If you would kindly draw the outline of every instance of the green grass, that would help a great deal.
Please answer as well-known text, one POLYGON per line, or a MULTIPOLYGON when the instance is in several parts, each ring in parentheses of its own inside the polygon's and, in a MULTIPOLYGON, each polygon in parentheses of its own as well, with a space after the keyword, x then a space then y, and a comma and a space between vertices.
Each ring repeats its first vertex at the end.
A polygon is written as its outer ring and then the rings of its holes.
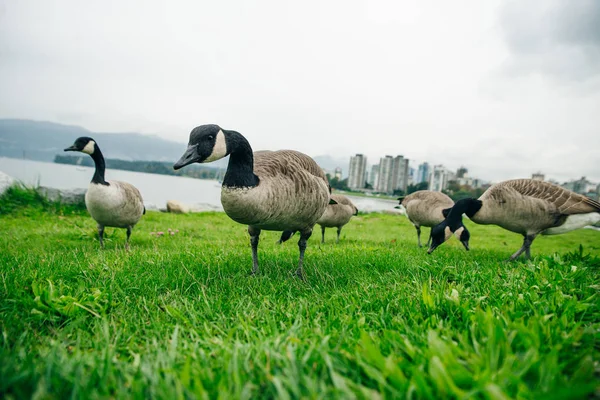
POLYGON ((600 311, 599 306, 600 231, 582 230, 559 236, 537 238, 532 247, 532 262, 502 263, 521 244, 522 238, 498 228, 469 224, 472 251, 467 253, 454 238, 431 255, 416 247, 416 233, 405 217, 376 214, 356 216, 343 231, 341 243, 335 244, 335 229, 327 230, 327 244, 319 245, 319 231, 309 240, 305 266, 306 283, 292 277, 298 259, 297 236, 282 246, 276 245, 279 232, 263 232, 259 246, 260 276, 250 277, 251 253, 246 229, 219 213, 187 215, 147 213, 133 232, 131 253, 124 252, 125 231, 107 229, 106 250, 100 251, 93 220, 84 212, 48 207, 16 207, 0 216, 0 398, 78 398, 391 398, 574 399, 598 396, 600 311), (180 230, 174 235, 150 235, 169 228, 180 230))

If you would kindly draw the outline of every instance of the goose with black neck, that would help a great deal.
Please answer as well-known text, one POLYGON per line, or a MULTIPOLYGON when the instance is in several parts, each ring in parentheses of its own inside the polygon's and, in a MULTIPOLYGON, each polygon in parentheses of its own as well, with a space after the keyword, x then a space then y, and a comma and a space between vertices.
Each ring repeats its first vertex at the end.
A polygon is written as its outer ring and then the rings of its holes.
POLYGON ((303 261, 308 238, 311 236, 314 225, 321 216, 330 202, 335 203, 330 197, 330 190, 326 176, 313 159, 302 153, 293 150, 261 151, 253 152, 248 140, 238 132, 223 129, 217 125, 201 125, 191 131, 187 149, 180 159, 173 165, 176 170, 193 163, 206 163, 230 156, 221 191, 221 201, 225 212, 234 221, 248 226, 253 259, 252 274, 258 273, 259 269, 257 251, 261 230, 284 231, 300 231, 299 260, 296 274, 303 279, 303 261))
POLYGON ((524 253, 526 258, 530 258, 530 246, 538 234, 551 235, 564 233, 600 222, 600 203, 592 199, 554 184, 547 182, 530 179, 516 179, 502 182, 493 185, 482 194, 478 199, 472 198, 463 199, 456 202, 443 222, 432 230, 432 244, 429 250, 430 254, 448 238, 447 231, 453 232, 460 227, 456 223, 464 213, 474 222, 480 224, 492 224, 497 225, 507 230, 524 235, 523 246, 510 256, 510 260, 515 260, 524 253))
POLYGON ((95 171, 85 196, 86 209, 97 223, 98 234, 101 247, 104 248, 104 231, 105 227, 123 228, 127 230, 126 249, 129 250, 129 242, 132 230, 145 212, 142 196, 136 187, 128 183, 120 181, 105 181, 105 163, 103 155, 95 140, 89 137, 80 137, 69 147, 63 151, 78 151, 90 155, 95 162, 95 171))

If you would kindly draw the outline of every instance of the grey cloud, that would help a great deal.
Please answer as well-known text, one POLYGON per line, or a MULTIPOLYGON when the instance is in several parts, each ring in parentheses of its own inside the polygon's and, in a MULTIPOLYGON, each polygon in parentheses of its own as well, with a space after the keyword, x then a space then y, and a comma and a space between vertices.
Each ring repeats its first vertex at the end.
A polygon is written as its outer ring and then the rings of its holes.
POLYGON ((518 75, 527 75, 537 73, 568 81, 585 81, 600 74, 600 2, 596 0, 556 0, 552 1, 538 0, 528 0, 524 1, 512 1, 505 4, 502 9, 500 20, 504 39, 511 54, 505 68, 508 73, 518 75))

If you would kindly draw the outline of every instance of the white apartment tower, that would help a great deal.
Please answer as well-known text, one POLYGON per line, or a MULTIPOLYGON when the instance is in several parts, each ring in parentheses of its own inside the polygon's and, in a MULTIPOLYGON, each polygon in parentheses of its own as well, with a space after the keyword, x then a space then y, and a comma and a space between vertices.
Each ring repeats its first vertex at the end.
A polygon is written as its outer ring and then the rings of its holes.
POLYGON ((365 178, 367 158, 362 154, 357 154, 350 158, 349 170, 348 183, 348 187, 353 190, 359 189, 363 189, 365 186, 365 178))
POLYGON ((449 181, 454 180, 456 175, 451 171, 446 168, 442 165, 435 165, 432 170, 429 181, 429 190, 436 191, 441 191, 447 188, 449 181))
POLYGON ((391 194, 398 189, 406 192, 408 184, 409 165, 408 164, 409 160, 404 158, 403 156, 399 156, 393 157, 389 155, 380 159, 377 186, 374 188, 379 192, 391 194))

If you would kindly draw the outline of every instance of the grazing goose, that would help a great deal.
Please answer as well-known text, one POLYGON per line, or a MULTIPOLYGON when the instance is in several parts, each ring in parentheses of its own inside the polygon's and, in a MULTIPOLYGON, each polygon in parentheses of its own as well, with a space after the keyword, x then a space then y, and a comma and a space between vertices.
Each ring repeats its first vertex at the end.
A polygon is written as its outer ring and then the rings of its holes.
POLYGON ((464 212, 471 220, 479 224, 494 224, 513 232, 522 234, 525 238, 522 247, 511 256, 509 260, 514 260, 524 252, 527 258, 530 258, 530 245, 538 234, 559 234, 591 225, 600 221, 600 203, 584 196, 547 182, 528 179, 518 179, 503 182, 493 185, 477 199, 471 198, 459 200, 450 211, 445 221, 432 229, 432 242, 429 252, 433 251, 447 239, 445 231, 453 231, 458 227, 457 222, 464 212))
POLYGON ((253 263, 252 275, 259 271, 257 253, 260 230, 289 231, 300 231, 300 239, 298 243, 300 254, 297 275, 303 279, 303 260, 308 238, 312 235, 313 227, 331 200, 328 181, 322 170, 311 157, 299 152, 288 150, 254 152, 246 138, 236 131, 225 130, 216 125, 201 125, 191 131, 188 147, 181 159, 173 165, 176 170, 195 162, 202 163, 211 162, 230 155, 228 166, 223 181, 221 192, 221 200, 225 213, 236 222, 247 225, 251 243, 253 263))
POLYGON ((127 228, 126 250, 129 250, 129 241, 132 229, 145 212, 142 196, 136 187, 126 182, 105 180, 105 163, 104 158, 96 142, 91 137, 80 137, 69 147, 63 151, 79 151, 90 155, 95 162, 95 172, 85 196, 86 208, 97 223, 100 245, 104 249, 103 236, 105 227, 127 228))
MULTIPOLYGON (((329 204, 323 214, 316 223, 321 226, 322 234, 322 243, 325 243, 325 229, 328 227, 337 227, 337 238, 336 243, 339 243, 339 239, 342 227, 348 223, 352 216, 358 215, 358 210, 351 200, 345 196, 341 195, 331 195, 331 198, 338 204, 329 204)), ((282 243, 288 240, 294 233, 293 231, 284 231, 280 238, 279 243, 282 243)))
MULTIPOLYGON (((400 205, 395 208, 404 208, 408 218, 415 227, 417 232, 418 240, 418 246, 422 247, 420 238, 421 232, 421 226, 433 227, 441 223, 446 217, 448 213, 455 203, 449 196, 441 192, 425 190, 421 190, 403 197, 398 198, 400 205)), ((470 235, 468 230, 462 224, 462 217, 459 225, 464 229, 455 229, 454 234, 464 246, 466 250, 469 250, 469 241, 470 235)), ((428 245, 431 240, 430 234, 428 245)))

